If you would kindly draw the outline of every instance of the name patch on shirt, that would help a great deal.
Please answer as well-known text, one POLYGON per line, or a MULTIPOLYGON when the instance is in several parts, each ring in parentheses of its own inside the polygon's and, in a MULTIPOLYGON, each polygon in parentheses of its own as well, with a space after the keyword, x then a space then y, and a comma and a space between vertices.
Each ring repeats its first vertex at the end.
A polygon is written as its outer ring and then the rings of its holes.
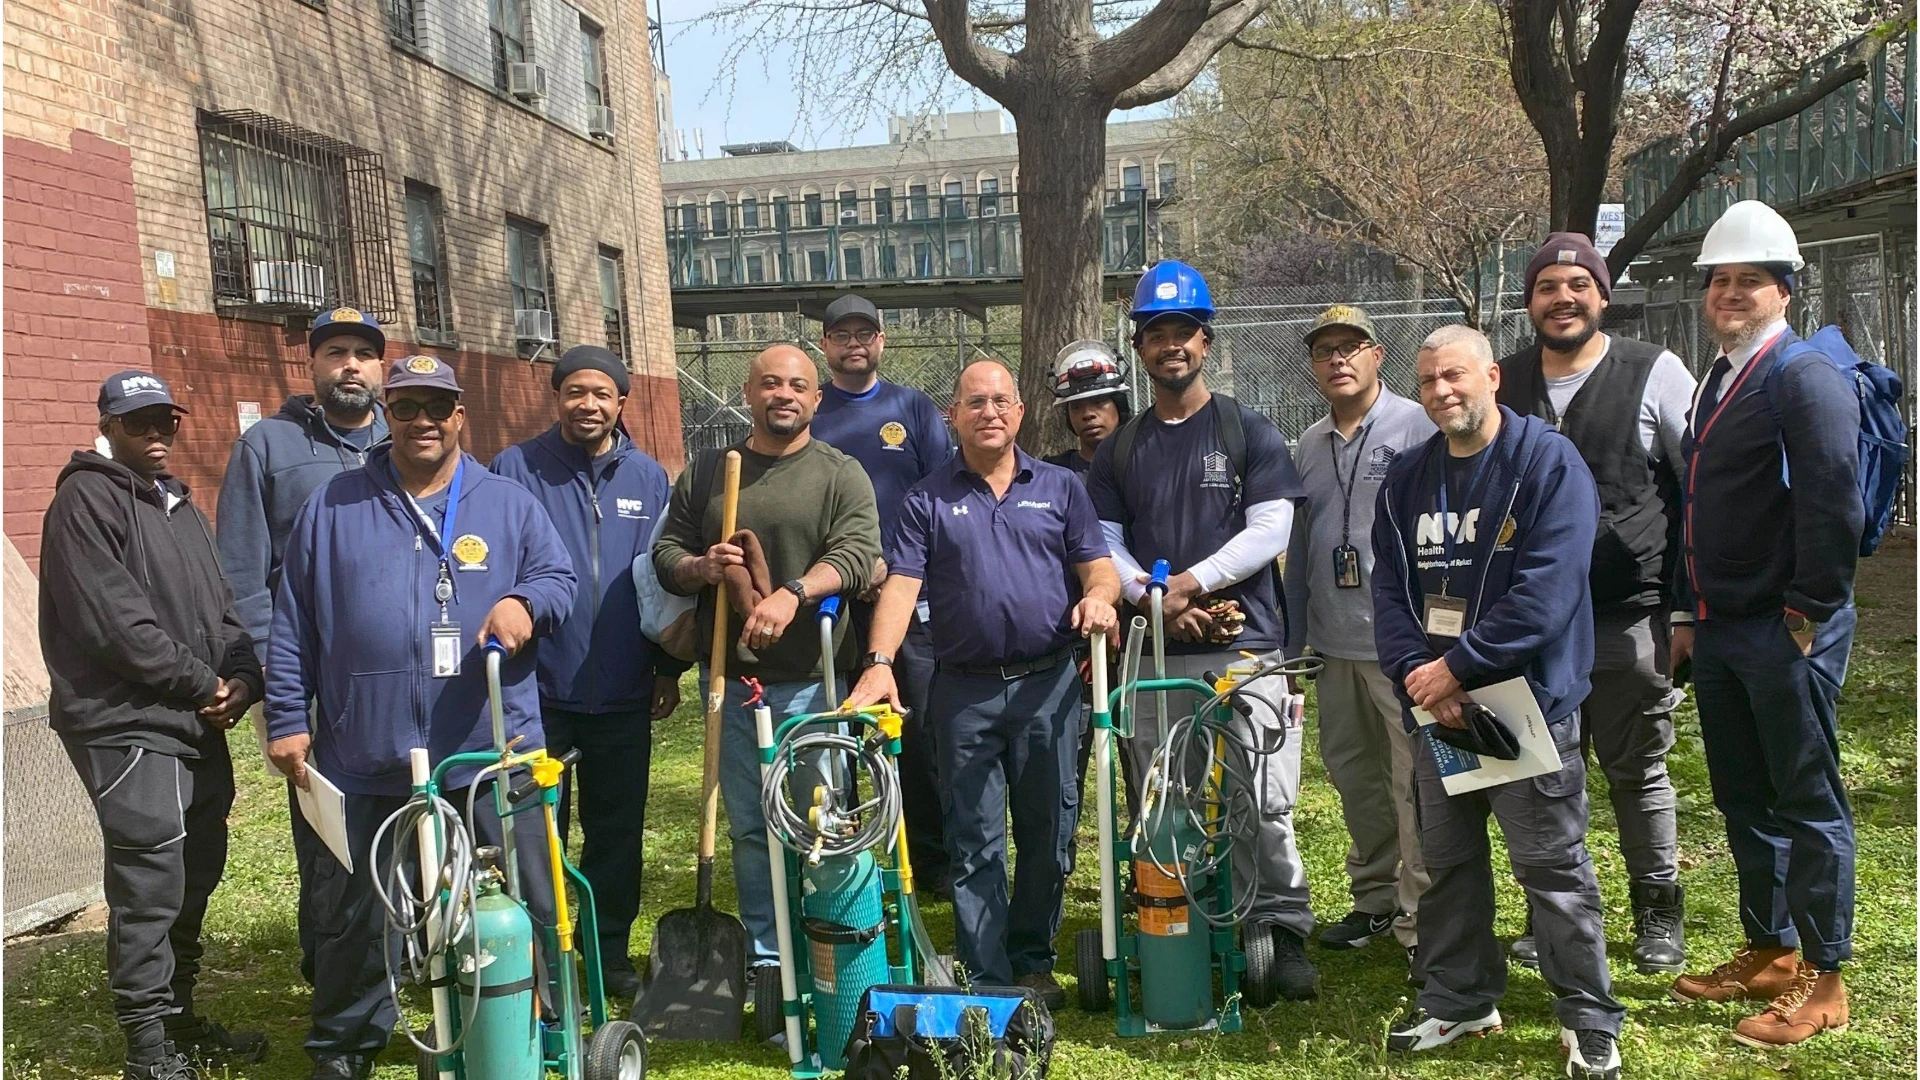
POLYGON ((616 503, 616 512, 619 517, 627 519, 644 519, 644 501, 640 499, 624 498, 617 498, 616 503))

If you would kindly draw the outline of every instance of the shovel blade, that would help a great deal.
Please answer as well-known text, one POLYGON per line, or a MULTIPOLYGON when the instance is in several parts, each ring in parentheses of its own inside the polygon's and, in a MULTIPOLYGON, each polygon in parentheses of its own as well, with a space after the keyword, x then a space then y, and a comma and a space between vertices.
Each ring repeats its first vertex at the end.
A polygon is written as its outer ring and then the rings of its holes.
POLYGON ((741 1035, 747 989, 748 935, 739 919, 709 906, 671 910, 657 923, 651 957, 650 978, 633 1006, 632 1020, 652 1039, 675 1041, 736 1041, 741 1035))

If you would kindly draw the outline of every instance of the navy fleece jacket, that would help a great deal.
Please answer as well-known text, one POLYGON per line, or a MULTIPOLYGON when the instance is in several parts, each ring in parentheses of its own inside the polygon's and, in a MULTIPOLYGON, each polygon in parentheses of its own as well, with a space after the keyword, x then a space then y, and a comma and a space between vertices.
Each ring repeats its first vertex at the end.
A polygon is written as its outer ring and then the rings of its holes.
MULTIPOLYGON (((1448 449, 1440 433, 1393 461, 1380 492, 1372 536, 1377 562, 1373 582, 1375 639, 1381 666, 1410 708, 1403 681, 1412 670, 1442 655, 1455 678, 1468 690, 1524 676, 1550 723, 1569 718, 1589 693, 1594 641, 1588 574, 1600 510, 1596 484, 1572 442, 1535 417, 1520 417, 1502 405, 1500 431, 1486 452, 1485 477, 1471 505, 1460 507, 1450 594, 1467 600, 1466 631, 1457 639, 1428 636, 1422 622, 1425 595, 1438 592, 1442 547, 1436 509, 1448 449)), ((1409 713, 1402 718, 1410 732, 1414 725, 1409 713)))
MULTIPOLYGON (((441 562, 433 544, 426 542, 395 480, 386 448, 379 448, 364 467, 341 474, 318 490, 302 511, 289 537, 273 611, 265 708, 269 737, 277 739, 309 730, 308 701, 316 702, 311 759, 321 772, 349 794, 405 795, 409 789, 408 750, 424 745, 435 763, 456 752, 492 749, 485 657, 474 639, 495 603, 510 595, 525 600, 532 614, 536 637, 548 634, 572 609, 577 584, 567 551, 547 514, 525 489, 465 457, 454 530, 454 591, 448 617, 459 624, 464 651, 458 676, 433 678, 430 626, 440 618, 433 594, 441 562)), ((525 750, 545 746, 535 672, 537 648, 531 644, 501 664, 506 735, 525 750)), ((453 773, 451 787, 464 786, 474 773, 469 769, 453 773)))
POLYGON ((545 509, 566 546, 579 581, 571 613, 540 646, 538 671, 541 696, 545 705, 583 713, 648 712, 655 676, 677 677, 689 665, 673 659, 642 635, 633 569, 635 558, 648 550, 657 525, 665 514, 671 487, 663 467, 618 431, 613 448, 591 461, 582 448, 566 442, 557 426, 503 451, 490 463, 492 471, 526 488, 545 509))

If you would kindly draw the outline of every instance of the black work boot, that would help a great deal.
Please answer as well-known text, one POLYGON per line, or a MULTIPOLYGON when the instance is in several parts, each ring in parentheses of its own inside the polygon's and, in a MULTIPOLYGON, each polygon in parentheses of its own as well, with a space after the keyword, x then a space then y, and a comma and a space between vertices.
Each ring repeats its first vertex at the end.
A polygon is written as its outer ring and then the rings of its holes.
POLYGON ((1684 887, 1676 882, 1631 882, 1630 889, 1635 938, 1631 953, 1636 968, 1641 974, 1674 973, 1685 971, 1684 887))
POLYGON ((1514 940, 1510 947, 1510 959, 1513 963, 1526 968, 1537 970, 1539 965, 1538 949, 1534 936, 1530 909, 1526 925, 1522 936, 1514 940))
POLYGON ((220 1063, 256 1063, 265 1059, 269 1048, 267 1036, 253 1032, 230 1032, 217 1022, 195 1015, 168 1018, 165 1027, 167 1039, 180 1052, 197 1061, 209 1064, 220 1063))
POLYGON ((1273 980, 1279 996, 1287 1000, 1309 1000, 1317 995, 1317 969, 1307 956, 1304 937, 1276 924, 1271 927, 1274 957, 1273 980))
POLYGON ((191 1062, 170 1043, 162 1043, 157 1047, 147 1046, 135 1047, 130 1045, 123 1070, 123 1080, 199 1080, 199 1074, 191 1062))

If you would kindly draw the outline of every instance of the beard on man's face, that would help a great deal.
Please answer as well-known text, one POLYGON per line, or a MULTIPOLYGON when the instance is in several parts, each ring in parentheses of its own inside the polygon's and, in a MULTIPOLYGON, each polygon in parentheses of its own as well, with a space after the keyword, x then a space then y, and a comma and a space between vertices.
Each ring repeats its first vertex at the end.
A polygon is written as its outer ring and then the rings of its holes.
POLYGON ((324 410, 349 415, 362 415, 372 408, 376 400, 376 390, 362 384, 337 381, 326 386, 320 399, 324 410))

